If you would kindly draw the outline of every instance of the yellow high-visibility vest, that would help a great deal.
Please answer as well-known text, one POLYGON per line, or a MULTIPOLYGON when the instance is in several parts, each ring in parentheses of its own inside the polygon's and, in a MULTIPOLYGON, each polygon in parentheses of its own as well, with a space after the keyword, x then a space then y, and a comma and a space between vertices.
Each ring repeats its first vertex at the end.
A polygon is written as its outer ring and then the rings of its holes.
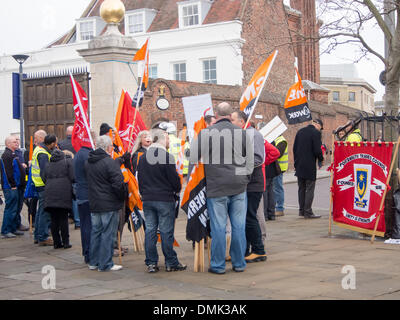
POLYGON ((277 160, 279 165, 282 172, 286 172, 288 169, 289 160, 288 155, 288 145, 287 141, 283 136, 279 136, 279 137, 275 139, 275 146, 284 141, 287 143, 286 148, 282 156, 277 160))
POLYGON ((45 186, 45 185, 40 176, 40 169, 38 159, 38 155, 41 154, 47 154, 50 162, 51 155, 47 150, 42 147, 38 146, 34 150, 32 158, 32 180, 34 183, 35 187, 41 187, 45 186))
MULTIPOLYGON (((177 161, 179 153, 181 149, 181 139, 180 139, 173 134, 170 134, 169 137, 170 142, 169 143, 169 148, 167 151, 174 156, 175 160, 176 161, 177 161)), ((184 160, 183 175, 187 175, 188 173, 188 168, 189 162, 185 155, 184 157, 184 160)), ((186 141, 184 149, 186 149, 185 150, 189 148, 189 145, 186 141)))

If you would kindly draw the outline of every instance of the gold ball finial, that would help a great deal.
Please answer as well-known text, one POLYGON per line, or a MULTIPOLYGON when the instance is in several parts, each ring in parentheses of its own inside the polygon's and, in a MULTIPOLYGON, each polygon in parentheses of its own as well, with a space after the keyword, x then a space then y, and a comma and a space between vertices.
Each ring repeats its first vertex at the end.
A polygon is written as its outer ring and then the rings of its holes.
POLYGON ((102 4, 100 8, 100 15, 104 21, 108 23, 109 24, 114 23, 118 23, 123 20, 125 12, 125 7, 121 0, 105 0, 102 4))

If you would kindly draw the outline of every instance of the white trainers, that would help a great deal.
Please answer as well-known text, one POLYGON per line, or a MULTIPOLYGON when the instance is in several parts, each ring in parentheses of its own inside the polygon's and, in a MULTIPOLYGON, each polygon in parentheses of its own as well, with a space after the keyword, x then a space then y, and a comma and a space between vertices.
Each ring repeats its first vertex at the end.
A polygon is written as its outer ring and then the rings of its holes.
POLYGON ((118 271, 122 269, 123 267, 120 265, 113 265, 113 267, 109 270, 112 271, 118 271))
POLYGON ((89 270, 97 270, 98 268, 99 267, 95 266, 88 265, 89 270))

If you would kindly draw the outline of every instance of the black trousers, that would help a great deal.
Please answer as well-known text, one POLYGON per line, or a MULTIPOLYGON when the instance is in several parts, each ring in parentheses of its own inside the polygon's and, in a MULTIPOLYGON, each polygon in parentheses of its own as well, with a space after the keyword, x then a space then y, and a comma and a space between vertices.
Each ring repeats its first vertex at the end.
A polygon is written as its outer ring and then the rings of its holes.
POLYGON ((264 208, 264 215, 266 220, 270 217, 274 217, 275 215, 275 205, 276 207, 275 194, 273 188, 273 179, 275 178, 266 178, 266 189, 263 194, 264 208))
POLYGON ((246 226, 245 225, 247 245, 246 248, 246 256, 252 253, 263 255, 265 252, 264 245, 262 239, 262 235, 259 223, 257 217, 257 212, 263 192, 247 192, 247 203, 246 226))
POLYGON ((51 219, 51 231, 53 239, 54 246, 60 246, 69 245, 69 233, 68 214, 71 210, 60 208, 45 208, 50 213, 51 219), (61 232, 61 237, 59 236, 61 232))
POLYGON ((82 255, 84 256, 85 262, 85 263, 89 263, 90 259, 89 251, 90 247, 91 231, 92 230, 91 217, 90 206, 89 201, 84 201, 86 202, 78 202, 78 209, 80 221, 81 244, 82 246, 82 255))
POLYGON ((314 196, 315 186, 316 181, 314 180, 309 180, 303 179, 298 177, 298 192, 299 210, 299 214, 303 216, 304 215, 313 215, 312 206, 314 196))

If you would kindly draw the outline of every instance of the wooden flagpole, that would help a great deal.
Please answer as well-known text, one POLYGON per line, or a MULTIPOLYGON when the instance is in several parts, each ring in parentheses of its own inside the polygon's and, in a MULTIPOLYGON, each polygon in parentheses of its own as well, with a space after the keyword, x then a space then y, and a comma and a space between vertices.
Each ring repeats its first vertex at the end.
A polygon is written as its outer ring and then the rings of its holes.
MULTIPOLYGON (((333 196, 332 191, 333 185, 334 167, 333 167, 331 172, 331 176, 330 187, 331 187, 330 194, 330 201, 329 220, 329 230, 328 235, 331 236, 332 232, 332 219, 333 201, 333 196)), ((335 141, 335 137, 333 133, 332 135, 332 145, 331 149, 332 153, 331 165, 334 166, 334 155, 335 141)))
POLYGON ((135 240, 136 238, 136 233, 134 229, 134 228, 133 220, 131 215, 130 213, 129 217, 131 225, 132 236, 134 251, 136 252, 138 251, 137 244, 137 240, 135 240))
POLYGON ((210 237, 207 237, 207 245, 208 257, 208 261, 210 267, 211 253, 211 241, 212 241, 210 237))
POLYGON ((199 272, 199 243, 195 241, 195 245, 194 260, 194 272, 199 272))
POLYGON ((32 236, 33 232, 32 219, 32 214, 30 214, 29 217, 30 222, 28 223, 30 223, 29 227, 29 231, 32 236))
POLYGON ((278 54, 278 49, 277 51, 276 49, 275 54, 272 60, 266 75, 263 81, 262 87, 261 88, 258 94, 251 112, 248 118, 244 128, 246 129, 258 102, 259 99, 262 91, 263 91, 265 84, 268 78, 273 65, 278 54))
POLYGON ((400 141, 400 137, 399 135, 396 145, 395 151, 392 157, 392 161, 386 182, 386 186, 384 192, 383 197, 382 197, 378 213, 378 217, 377 217, 374 229, 371 240, 371 244, 373 244, 375 239, 375 236, 379 221, 382 214, 381 213, 384 203, 388 189, 388 185, 389 185, 392 173, 397 156, 399 148, 400 141))
POLYGON ((118 232, 118 242, 119 258, 119 262, 121 266, 122 264, 122 257, 121 242, 121 235, 119 230, 118 232))

